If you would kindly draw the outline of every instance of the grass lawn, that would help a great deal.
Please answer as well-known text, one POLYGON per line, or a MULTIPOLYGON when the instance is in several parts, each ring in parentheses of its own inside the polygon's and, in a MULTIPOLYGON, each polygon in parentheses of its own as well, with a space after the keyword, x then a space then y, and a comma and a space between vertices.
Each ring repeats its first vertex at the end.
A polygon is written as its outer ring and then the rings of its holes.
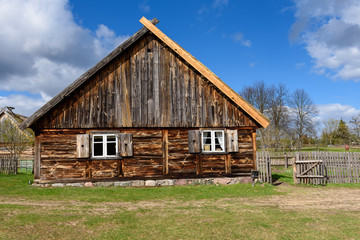
POLYGON ((322 151, 339 152, 360 152, 360 148, 352 148, 350 147, 349 151, 345 151, 344 147, 318 147, 320 148, 314 147, 305 147, 301 149, 303 150, 301 151, 322 151))
POLYGON ((321 187, 293 186, 289 178, 292 173, 279 170, 276 177, 285 183, 278 186, 241 184, 226 186, 186 186, 151 188, 43 188, 31 187, 28 182, 32 180, 31 174, 0 175, 0 239, 360 239, 360 186, 353 185, 344 187, 338 185, 321 187))

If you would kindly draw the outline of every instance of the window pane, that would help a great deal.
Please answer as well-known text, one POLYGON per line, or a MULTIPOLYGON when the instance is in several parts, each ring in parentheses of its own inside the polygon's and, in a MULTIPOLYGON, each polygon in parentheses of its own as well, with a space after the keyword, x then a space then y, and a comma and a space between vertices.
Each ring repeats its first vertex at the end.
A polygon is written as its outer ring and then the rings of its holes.
POLYGON ((224 149, 224 141, 223 132, 221 131, 217 131, 219 132, 215 132, 215 151, 223 151, 224 149))
POLYGON ((211 132, 209 131, 203 131, 202 134, 203 150, 204 151, 212 151, 211 140, 211 132))
POLYGON ((115 156, 116 154, 116 143, 107 143, 107 155, 110 156, 115 156))
POLYGON ((103 156, 103 144, 101 143, 94 143, 94 150, 93 148, 94 152, 94 156, 103 156))
POLYGON ((100 136, 94 135, 94 142, 103 142, 103 136, 100 136))
POLYGON ((107 135, 107 139, 108 143, 110 141, 116 141, 116 139, 114 135, 109 135, 108 137, 107 135))

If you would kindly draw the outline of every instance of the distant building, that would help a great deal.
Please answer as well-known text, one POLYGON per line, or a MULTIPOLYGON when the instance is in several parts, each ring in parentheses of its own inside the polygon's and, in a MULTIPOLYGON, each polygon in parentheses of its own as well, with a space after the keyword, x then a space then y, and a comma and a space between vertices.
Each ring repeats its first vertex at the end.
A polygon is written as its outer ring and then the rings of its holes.
POLYGON ((0 113, 0 154, 9 153, 16 148, 18 149, 21 148, 21 154, 20 158, 29 159, 33 159, 33 153, 34 135, 31 129, 20 130, 19 126, 23 121, 27 119, 27 117, 13 112, 14 108, 6 106, 6 107, 1 108, 0 113))

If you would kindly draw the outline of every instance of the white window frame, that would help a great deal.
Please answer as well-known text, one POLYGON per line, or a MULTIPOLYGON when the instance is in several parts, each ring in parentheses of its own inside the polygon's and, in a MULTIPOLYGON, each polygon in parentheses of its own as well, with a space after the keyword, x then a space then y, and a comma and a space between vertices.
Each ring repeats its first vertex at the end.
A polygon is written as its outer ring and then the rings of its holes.
POLYGON ((118 156, 118 139, 117 134, 110 133, 108 134, 103 134, 95 133, 97 134, 92 134, 92 145, 91 143, 92 151, 92 158, 114 158, 118 156), (93 138, 97 136, 102 136, 103 138, 103 143, 102 141, 103 147, 103 155, 99 156, 95 156, 94 153, 94 145, 95 143, 93 138), (114 136, 115 138, 115 155, 108 155, 107 152, 107 144, 108 142, 107 137, 110 136, 114 136))
POLYGON ((225 131, 223 130, 205 130, 201 131, 201 140, 202 146, 201 144, 202 150, 202 152, 207 153, 224 153, 225 151, 225 131), (216 151, 215 144, 215 133, 218 132, 222 132, 223 141, 222 148, 224 150, 220 151, 216 151), (207 151, 204 148, 204 133, 206 132, 210 132, 211 144, 211 149, 213 150, 207 151))

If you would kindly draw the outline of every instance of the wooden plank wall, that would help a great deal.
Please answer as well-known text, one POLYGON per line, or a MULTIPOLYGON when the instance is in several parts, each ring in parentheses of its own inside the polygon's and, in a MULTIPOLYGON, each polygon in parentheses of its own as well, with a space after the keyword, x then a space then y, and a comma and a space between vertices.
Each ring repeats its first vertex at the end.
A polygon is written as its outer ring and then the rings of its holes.
POLYGON ((110 129, 113 131, 118 131, 124 133, 131 133, 133 137, 133 146, 134 156, 120 159, 104 160, 93 160, 76 158, 76 138, 77 134, 89 133, 89 130, 47 130, 38 135, 37 139, 41 147, 41 156, 40 179, 48 180, 61 179, 87 179, 125 178, 164 177, 188 177, 216 175, 225 175, 241 173, 250 173, 254 166, 251 135, 254 130, 238 130, 239 146, 239 153, 213 155, 197 154, 190 154, 188 151, 188 129, 170 129, 166 130, 156 129, 110 129), (167 136, 167 165, 164 166, 165 161, 164 136, 167 136))
POLYGON ((35 127, 39 129, 88 128, 155 127, 227 127, 256 126, 252 119, 195 70, 188 65, 170 49, 165 46, 152 34, 148 33, 120 56, 113 60, 70 96, 66 98, 40 119, 35 127))

